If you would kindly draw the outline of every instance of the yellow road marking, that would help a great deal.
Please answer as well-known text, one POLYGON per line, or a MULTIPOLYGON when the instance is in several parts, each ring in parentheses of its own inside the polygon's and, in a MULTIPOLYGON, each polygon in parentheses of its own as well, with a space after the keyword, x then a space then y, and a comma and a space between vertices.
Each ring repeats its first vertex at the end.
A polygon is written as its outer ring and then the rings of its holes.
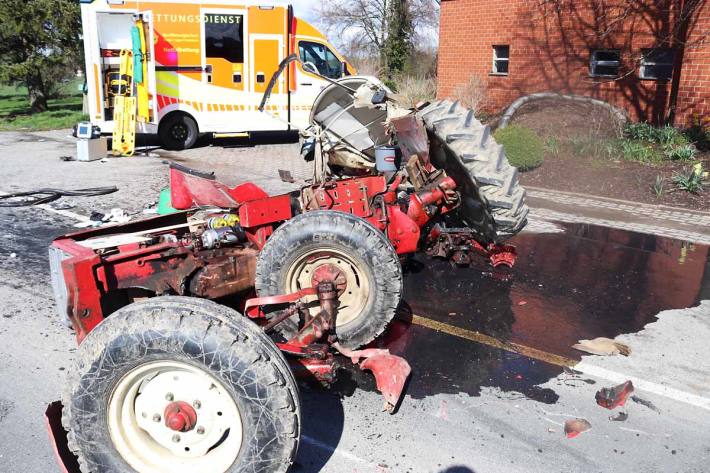
POLYGON ((515 343, 511 342, 502 341, 479 332, 469 330, 416 315, 412 315, 412 323, 416 325, 424 327, 463 339, 464 339, 528 357, 558 366, 572 368, 579 363, 578 361, 515 343))

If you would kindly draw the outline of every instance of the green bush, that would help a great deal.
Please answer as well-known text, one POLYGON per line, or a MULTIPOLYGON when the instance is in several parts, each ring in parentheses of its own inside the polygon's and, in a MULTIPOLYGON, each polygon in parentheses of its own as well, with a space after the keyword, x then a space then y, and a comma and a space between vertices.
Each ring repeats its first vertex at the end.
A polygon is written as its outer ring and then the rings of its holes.
POLYGON ((663 154, 653 145, 643 141, 634 139, 620 139, 618 146, 622 159, 629 161, 633 161, 647 163, 657 163, 663 160, 663 154))
POLYGON ((666 146, 664 149, 665 157, 672 161, 690 161, 694 160, 697 151, 694 145, 690 145, 670 146, 666 146))
POLYGON ((534 169, 540 166, 544 162, 545 145, 543 141, 533 130, 521 126, 511 125, 505 128, 497 130, 494 135, 498 143, 503 145, 507 156, 510 163, 521 171, 526 171, 534 169))
POLYGON ((667 125, 663 127, 655 127, 647 123, 630 123, 625 127, 624 134, 625 138, 639 141, 643 141, 664 146, 682 146, 690 144, 688 138, 679 130, 673 127, 667 125))
POLYGON ((704 188, 704 182, 708 177, 708 172, 704 171, 702 163, 698 163, 693 166, 683 170, 674 174, 673 181, 677 189, 691 193, 696 194, 703 192, 704 188))

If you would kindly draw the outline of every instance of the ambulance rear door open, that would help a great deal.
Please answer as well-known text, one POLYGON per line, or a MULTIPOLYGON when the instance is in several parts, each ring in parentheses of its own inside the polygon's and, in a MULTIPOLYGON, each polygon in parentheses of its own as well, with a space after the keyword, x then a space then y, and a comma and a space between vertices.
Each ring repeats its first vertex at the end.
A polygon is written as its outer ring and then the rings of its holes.
MULTIPOLYGON (((120 62, 120 51, 124 49, 133 51, 132 30, 140 13, 132 10, 118 11, 114 10, 100 11, 85 10, 86 17, 82 20, 94 24, 95 28, 85 28, 84 33, 88 36, 85 40, 87 64, 87 85, 90 105, 89 109, 91 121, 99 125, 103 133, 113 132, 112 101, 110 82, 110 73, 118 73, 120 62)), ((147 76, 143 80, 147 82, 150 99, 150 123, 137 123, 138 132, 154 133, 157 114, 154 97, 156 96, 155 68, 153 59, 153 41, 149 41, 153 36, 153 24, 151 12, 140 12, 145 30, 147 53, 147 76)))

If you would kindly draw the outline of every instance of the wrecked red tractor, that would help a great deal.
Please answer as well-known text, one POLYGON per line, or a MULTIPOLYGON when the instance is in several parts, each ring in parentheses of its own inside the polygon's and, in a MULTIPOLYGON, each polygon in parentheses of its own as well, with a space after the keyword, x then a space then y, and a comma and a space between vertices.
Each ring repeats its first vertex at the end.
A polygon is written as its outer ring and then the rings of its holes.
MULTIPOLYGON (((137 222, 85 231, 56 239, 50 250, 53 284, 62 320, 73 328, 80 346, 63 403, 63 427, 57 419, 58 405, 49 410, 49 424, 65 467, 76 461, 83 471, 157 471, 169 464, 176 471, 245 472, 248 465, 262 464, 262 471, 286 471, 294 460, 302 426, 296 376, 327 384, 334 381, 344 358, 373 374, 388 411, 395 412, 411 369, 405 360, 386 351, 367 348, 392 322, 403 292, 401 257, 421 250, 463 266, 482 254, 495 266, 513 266, 516 251, 501 242, 523 229, 527 212, 517 178, 487 130, 453 103, 438 103, 397 118, 385 117, 389 168, 374 165, 349 177, 342 154, 337 159, 330 154, 348 150, 361 160, 382 150, 351 147, 341 131, 339 149, 330 145, 338 127, 326 122, 337 111, 330 105, 316 137, 316 176, 313 183, 287 195, 271 196, 252 183, 230 188, 216 181, 213 176, 172 164, 170 171, 172 203, 180 212, 137 222), (468 154, 473 142, 478 154, 468 154)), ((366 112, 354 122, 371 122, 366 112)), ((365 127, 361 137, 377 138, 365 127)), ((381 93, 370 101, 384 103, 381 93)))

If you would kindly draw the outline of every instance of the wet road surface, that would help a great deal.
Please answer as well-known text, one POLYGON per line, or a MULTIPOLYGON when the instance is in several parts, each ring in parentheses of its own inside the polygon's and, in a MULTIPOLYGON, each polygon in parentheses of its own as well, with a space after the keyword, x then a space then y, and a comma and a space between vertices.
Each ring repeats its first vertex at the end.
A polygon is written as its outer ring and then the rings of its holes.
POLYGON ((583 355, 571 347, 580 340, 634 333, 656 320, 656 315, 663 310, 688 308, 699 304, 701 293, 710 289, 710 255, 708 247, 659 237, 588 225, 564 224, 565 232, 552 234, 523 234, 513 241, 519 252, 518 262, 507 281, 500 280, 484 265, 472 268, 454 268, 449 263, 419 255, 406 265, 405 298, 399 320, 378 344, 406 358, 412 366, 414 374, 407 393, 416 399, 439 393, 464 393, 478 395, 482 386, 520 393, 543 403, 555 403, 557 394, 537 387, 564 371, 555 361, 569 359, 572 364, 583 355), (471 341, 465 332, 477 332, 503 342, 510 342, 543 352, 542 356, 532 358, 471 341), (424 319, 424 324, 431 326, 427 319, 446 324, 449 333, 441 333, 411 322, 412 316, 424 319))

